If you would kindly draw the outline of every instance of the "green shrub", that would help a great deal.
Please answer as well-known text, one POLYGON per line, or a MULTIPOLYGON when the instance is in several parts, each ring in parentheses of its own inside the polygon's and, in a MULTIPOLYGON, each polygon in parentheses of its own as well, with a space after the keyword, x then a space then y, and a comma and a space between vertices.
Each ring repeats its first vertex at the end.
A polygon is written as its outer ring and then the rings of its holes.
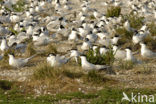
POLYGON ((14 5, 12 5, 14 11, 16 12, 20 12, 24 11, 25 7, 24 9, 25 4, 25 0, 18 0, 16 4, 14 5))
POLYGON ((127 39, 132 39, 133 33, 134 32, 130 32, 128 31, 124 28, 117 28, 116 30, 116 34, 118 34, 122 35, 122 38, 127 39))
POLYGON ((39 64, 33 69, 35 70, 33 75, 35 79, 40 79, 38 80, 44 79, 42 80, 49 78, 51 79, 56 77, 58 75, 59 71, 60 70, 56 69, 53 68, 45 62, 41 64, 39 64))
POLYGON ((143 19, 144 21, 144 17, 141 17, 137 15, 131 14, 127 14, 129 15, 124 15, 123 18, 123 22, 126 22, 124 21, 129 20, 130 24, 131 27, 136 29, 140 29, 142 26, 144 22, 143 19))
POLYGON ((156 24, 153 22, 148 25, 149 29, 150 32, 152 36, 156 36, 156 24))
POLYGON ((119 16, 121 12, 121 7, 117 6, 118 7, 112 6, 111 7, 107 9, 107 11, 106 16, 109 17, 119 17, 119 16))
POLYGON ((13 83, 9 81, 5 80, 0 80, 0 88, 4 90, 10 90, 12 85, 13 85, 13 83))
POLYGON ((106 65, 112 65, 114 62, 115 57, 114 59, 113 49, 112 51, 111 47, 108 52, 106 54, 102 55, 99 53, 99 48, 97 48, 95 53, 92 49, 88 49, 90 50, 86 53, 87 60, 91 63, 93 64, 106 65))
POLYGON ((153 37, 149 35, 150 36, 147 36, 144 40, 144 42, 146 42, 148 47, 153 50, 155 50, 156 48, 156 42, 153 38, 153 37))

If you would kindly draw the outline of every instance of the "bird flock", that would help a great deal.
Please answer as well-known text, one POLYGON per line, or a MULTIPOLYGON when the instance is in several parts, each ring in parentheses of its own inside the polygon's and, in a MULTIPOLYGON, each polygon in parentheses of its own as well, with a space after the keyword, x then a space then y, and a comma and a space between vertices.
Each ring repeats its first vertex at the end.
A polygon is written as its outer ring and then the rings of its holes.
MULTIPOLYGON (((53 67, 57 67, 67 63, 71 59, 77 63, 80 56, 81 61, 81 65, 84 70, 97 70, 106 69, 110 67, 106 65, 96 65, 88 62, 86 57, 84 53, 90 49, 94 51, 98 48, 101 55, 106 54, 109 50, 109 46, 111 46, 116 60, 131 61, 135 63, 139 62, 132 51, 131 47, 127 47, 124 51, 120 45, 119 47, 118 41, 122 38, 121 34, 117 34, 115 31, 116 27, 121 27, 125 29, 130 32, 133 32, 133 35, 131 39, 131 43, 135 45, 138 44, 141 46, 140 53, 141 57, 150 58, 156 58, 156 53, 148 48, 148 47, 144 40, 148 35, 152 37, 147 24, 151 18, 155 21, 156 19, 156 0, 122 0, 109 0, 105 1, 95 0, 76 0, 72 1, 68 0, 2 0, 0 4, 0 36, 1 40, 0 49, 1 53, 0 57, 0 61, 3 60, 4 54, 9 49, 15 50, 19 50, 20 54, 24 55, 29 42, 28 40, 32 40, 34 47, 41 48, 53 43, 59 43, 68 42, 71 44, 76 44, 76 46, 67 51, 66 55, 50 53, 46 58, 47 63, 53 67), (113 6, 118 7, 117 6, 121 7, 122 12, 127 11, 144 17, 144 23, 140 29, 135 29, 131 27, 129 19, 122 23, 122 15, 111 17, 106 16, 106 11, 100 11, 106 8, 113 6), (18 8, 25 8, 21 11, 16 11, 14 7, 15 5, 18 8), (22 7, 17 3, 22 2, 25 4, 22 7), (99 7, 97 7, 96 2, 100 2, 99 7)), ((27 58, 16 58, 13 53, 8 53, 9 60, 8 62, 10 66, 19 68, 23 67, 27 64, 29 60, 36 56, 37 58, 37 54, 27 58)))

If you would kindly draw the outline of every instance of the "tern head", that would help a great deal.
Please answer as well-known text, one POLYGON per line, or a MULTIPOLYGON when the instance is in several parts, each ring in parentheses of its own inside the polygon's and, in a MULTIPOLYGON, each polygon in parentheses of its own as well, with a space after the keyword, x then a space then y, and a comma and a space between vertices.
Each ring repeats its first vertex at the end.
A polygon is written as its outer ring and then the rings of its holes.
POLYGON ((113 45, 113 51, 115 51, 119 48, 118 47, 117 45, 113 45))
POLYGON ((65 27, 62 25, 60 25, 60 29, 64 29, 65 27))
POLYGON ((17 44, 18 43, 14 42, 11 47, 15 47, 17 44))
POLYGON ((119 38, 119 35, 117 34, 116 33, 114 37, 119 38))
POLYGON ((145 42, 140 42, 141 47, 142 46, 146 46, 147 43, 145 42))
POLYGON ((94 21, 90 21, 91 24, 94 24, 94 21))
POLYGON ((104 45, 100 47, 103 48, 107 49, 108 48, 104 45))
POLYGON ((15 57, 14 53, 11 53, 7 55, 10 57, 8 58, 15 57))
POLYGON ((50 57, 54 57, 57 56, 53 53, 51 53, 47 56, 50 57))
POLYGON ((73 52, 71 51, 78 51, 76 50, 78 49, 74 48, 69 51, 73 52))
POLYGON ((72 31, 76 31, 76 29, 74 28, 72 28, 72 31))
POLYGON ((131 49, 132 48, 128 47, 124 50, 126 50, 126 52, 131 52, 131 49))
POLYGON ((60 16, 59 21, 61 21, 65 18, 61 17, 60 16))
POLYGON ((26 30, 22 30, 22 32, 26 33, 26 30))
POLYGON ((134 32, 134 35, 137 35, 138 33, 138 31, 136 29, 134 32))
POLYGON ((86 58, 87 57, 83 54, 80 56, 81 60, 85 60, 86 58))
POLYGON ((12 32, 11 31, 10 36, 15 36, 15 34, 16 33, 12 32))
POLYGON ((84 41, 87 42, 90 40, 87 38, 85 38, 84 41))

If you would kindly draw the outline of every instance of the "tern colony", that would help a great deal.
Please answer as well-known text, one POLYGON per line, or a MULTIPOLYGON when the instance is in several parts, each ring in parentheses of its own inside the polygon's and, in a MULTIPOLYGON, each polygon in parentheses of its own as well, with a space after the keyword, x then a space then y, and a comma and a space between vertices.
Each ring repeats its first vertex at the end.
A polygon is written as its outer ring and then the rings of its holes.
MULTIPOLYGON (((10 49, 19 50, 23 55, 27 46, 28 42, 24 42, 27 38, 32 40, 34 46, 39 47, 43 47, 54 42, 59 42, 63 41, 70 42, 74 44, 80 43, 80 50, 76 47, 66 53, 71 55, 68 57, 61 55, 51 53, 47 57, 47 61, 52 67, 61 66, 62 64, 66 64, 72 57, 78 64, 78 56, 81 60, 81 65, 84 70, 97 70, 106 69, 110 67, 106 65, 95 65, 87 61, 86 56, 81 54, 91 48, 96 49, 99 45, 100 54, 105 54, 108 50, 108 46, 111 45, 115 54, 115 58, 118 60, 126 60, 134 62, 139 62, 134 56, 131 48, 127 48, 122 51, 118 45, 118 41, 122 38, 119 34, 115 34, 115 27, 122 27, 129 31, 134 33, 131 41, 134 45, 139 43, 141 47, 141 57, 155 58, 156 54, 151 50, 148 47, 144 42, 144 40, 150 33, 146 23, 148 22, 148 17, 156 18, 156 0, 146 0, 140 3, 140 0, 108 0, 99 4, 101 4, 101 9, 111 6, 127 6, 128 10, 138 14, 145 17, 144 21, 144 25, 138 30, 132 28, 128 20, 125 23, 121 24, 122 18, 121 16, 117 17, 107 17, 105 12, 101 12, 98 8, 90 6, 97 2, 88 0, 80 1, 60 0, 25 0, 24 11, 20 12, 15 11, 13 7, 19 0, 4 0, 1 2, 0 19, 0 31, 1 41, 0 48, 1 52, 0 59, 1 61, 3 58, 4 52, 10 49), (13 29, 16 33, 9 30, 11 25, 13 25, 13 29), (94 16, 96 19, 90 19, 90 16, 94 16), (62 40, 57 38, 61 35, 62 40), (43 17, 42 14, 47 14, 43 17)), ((9 65, 17 68, 25 66, 31 58, 32 59, 35 55, 28 58, 16 58, 12 53, 8 54, 9 58, 9 65)))

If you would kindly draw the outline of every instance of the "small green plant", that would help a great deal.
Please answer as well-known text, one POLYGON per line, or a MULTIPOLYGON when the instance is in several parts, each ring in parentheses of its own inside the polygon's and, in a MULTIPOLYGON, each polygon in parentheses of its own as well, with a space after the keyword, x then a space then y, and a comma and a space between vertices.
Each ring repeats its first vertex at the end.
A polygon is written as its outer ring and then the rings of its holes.
POLYGON ((13 33, 17 35, 19 33, 12 28, 13 27, 9 27, 9 30, 13 33))
POLYGON ((153 38, 152 36, 148 35, 144 40, 144 42, 146 42, 148 47, 153 50, 155 50, 156 48, 156 42, 153 38))
POLYGON ((137 73, 142 74, 149 74, 153 73, 154 68, 149 66, 143 66, 143 68, 141 70, 137 71, 137 73))
POLYGON ((89 49, 89 50, 86 54, 87 59, 90 63, 102 65, 112 65, 113 64, 115 59, 114 56, 113 50, 110 48, 108 52, 105 54, 101 55, 99 51, 99 48, 97 48, 95 53, 93 49, 89 49))
POLYGON ((141 17, 137 15, 131 14, 127 14, 129 15, 124 15, 123 17, 123 21, 124 23, 127 19, 130 23, 130 25, 132 28, 139 29, 140 29, 144 22, 143 19, 144 21, 144 17, 141 17))
POLYGON ((93 70, 89 72, 88 73, 86 77, 87 81, 90 82, 98 84, 98 83, 102 83, 107 81, 109 80, 102 75, 97 72, 98 71, 93 70))
POLYGON ((54 45, 50 44, 47 46, 47 52, 48 54, 51 53, 57 54, 58 53, 56 47, 54 45))
POLYGON ((18 0, 16 4, 14 5, 12 5, 14 11, 16 12, 20 12, 24 11, 25 7, 24 9, 25 4, 25 0, 18 0))
POLYGON ((106 16, 109 17, 119 17, 119 16, 121 12, 121 7, 117 6, 118 7, 112 6, 111 7, 107 9, 107 11, 106 16))
POLYGON ((34 70, 35 70, 34 74, 33 75, 35 79, 40 79, 38 80, 44 79, 42 80, 49 78, 47 79, 52 79, 57 77, 59 72, 59 69, 52 68, 52 67, 45 62, 41 64, 39 64, 37 65, 34 70))
POLYGON ((152 36, 156 36, 156 23, 153 22, 148 25, 149 29, 150 32, 152 36))
POLYGON ((96 19, 93 14, 92 16, 91 14, 90 19, 92 20, 96 19))
POLYGON ((5 80, 0 80, 0 89, 6 90, 10 90, 12 85, 13 85, 13 83, 9 81, 5 80))
POLYGON ((118 34, 122 35, 122 38, 125 39, 131 39, 133 35, 133 32, 130 32, 128 31, 124 28, 117 28, 116 30, 116 34, 118 34))

